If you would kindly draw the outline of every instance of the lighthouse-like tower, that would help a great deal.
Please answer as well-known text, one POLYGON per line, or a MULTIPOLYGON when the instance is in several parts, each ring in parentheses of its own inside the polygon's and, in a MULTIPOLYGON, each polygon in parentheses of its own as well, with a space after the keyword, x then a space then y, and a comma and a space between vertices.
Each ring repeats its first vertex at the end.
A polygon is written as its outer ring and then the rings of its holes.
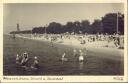
POLYGON ((19 24, 17 22, 17 31, 20 31, 19 24))

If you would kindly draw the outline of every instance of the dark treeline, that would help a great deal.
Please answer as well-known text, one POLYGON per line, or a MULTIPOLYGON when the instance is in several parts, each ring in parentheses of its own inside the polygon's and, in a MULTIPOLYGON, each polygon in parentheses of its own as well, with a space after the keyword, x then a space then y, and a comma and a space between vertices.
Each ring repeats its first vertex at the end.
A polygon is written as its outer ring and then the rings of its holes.
POLYGON ((46 27, 35 27, 32 29, 32 33, 37 33, 44 34, 42 33, 53 34, 57 34, 69 32, 70 33, 75 33, 79 34, 80 33, 84 33, 82 34, 87 33, 92 34, 101 33, 105 34, 106 33, 110 34, 117 33, 117 22, 118 24, 118 31, 120 34, 124 34, 124 15, 120 13, 116 14, 118 13, 110 13, 106 14, 103 18, 102 16, 101 20, 97 19, 96 18, 92 24, 89 24, 91 23, 87 20, 82 20, 81 22, 77 21, 73 22, 68 22, 64 25, 60 24, 61 23, 54 22, 48 23, 50 24, 46 27), (118 20, 117 18, 118 16, 118 20))

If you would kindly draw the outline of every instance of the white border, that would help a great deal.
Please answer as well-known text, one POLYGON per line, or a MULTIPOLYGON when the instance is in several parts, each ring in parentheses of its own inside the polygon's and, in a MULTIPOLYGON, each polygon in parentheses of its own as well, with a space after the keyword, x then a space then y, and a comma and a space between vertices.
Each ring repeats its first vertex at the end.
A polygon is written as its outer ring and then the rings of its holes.
POLYGON ((2 13, 0 15, 0 32, 1 30, 0 37, 1 38, 0 45, 0 62, 1 60, 0 65, 0 73, 1 77, 0 80, 3 82, 127 82, 128 76, 128 70, 127 72, 128 68, 127 63, 128 63, 127 48, 127 39, 128 41, 127 37, 128 33, 127 35, 127 0, 85 0, 87 1, 83 0, 53 0, 55 1, 51 0, 26 0, 28 1, 24 0, 4 0, 0 5, 0 10, 2 13), (125 45, 124 61, 124 65, 125 63, 124 68, 125 66, 124 70, 125 70, 124 76, 35 76, 37 77, 41 77, 43 79, 47 79, 45 80, 31 80, 30 81, 31 77, 36 77, 34 76, 3 76, 3 71, 2 73, 3 69, 3 4, 5 3, 124 3, 125 9, 124 8, 125 20, 125 42, 124 47, 125 45), (14 78, 20 79, 21 78, 27 78, 30 80, 3 80, 3 77, 14 78), (63 78, 63 80, 47 80, 48 77, 52 77, 54 78, 58 77, 59 78, 63 78), (113 78, 123 78, 123 80, 116 80, 113 78))
POLYGON ((127 1, 124 0, 19 0, 21 1, 17 0, 4 0, 3 3, 121 3, 122 2, 123 3, 127 1))
POLYGON ((3 76, 2 72, 3 74, 3 4, 0 4, 0 13, 1 11, 0 18, 0 40, 1 38, 0 44, 0 80, 2 80, 1 76, 2 77, 3 76))

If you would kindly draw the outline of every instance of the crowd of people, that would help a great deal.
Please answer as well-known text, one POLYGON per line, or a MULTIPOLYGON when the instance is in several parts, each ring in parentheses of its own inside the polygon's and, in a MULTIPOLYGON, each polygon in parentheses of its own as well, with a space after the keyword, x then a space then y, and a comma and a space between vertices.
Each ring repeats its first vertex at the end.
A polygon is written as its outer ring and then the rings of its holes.
MULTIPOLYGON (((28 53, 26 52, 25 52, 21 54, 17 54, 16 57, 16 64, 22 67, 23 68, 27 69, 26 70, 30 68, 30 69, 34 70, 38 70, 40 68, 39 63, 39 61, 36 55, 34 58, 32 59, 34 59, 32 64, 30 65, 32 66, 28 66, 28 63, 31 61, 29 60, 33 58, 30 58, 28 53)), ((73 51, 73 57, 74 57, 78 60, 76 61, 82 62, 87 61, 85 59, 87 55, 87 50, 85 49, 81 50, 83 49, 78 50, 78 52, 75 48, 73 51)), ((61 56, 60 60, 63 62, 69 61, 68 57, 67 59, 67 54, 64 52, 61 56)))
MULTIPOLYGON (((113 47, 119 48, 125 46, 123 45, 124 43, 124 39, 123 35, 113 34, 114 35, 102 34, 97 34, 93 35, 85 34, 74 34, 76 35, 72 34, 68 34, 68 33, 66 34, 33 34, 25 35, 27 34, 23 35, 22 33, 22 36, 29 38, 38 40, 49 41, 55 43, 70 44, 70 45, 73 44, 73 45, 77 44, 81 45, 82 44, 86 44, 99 41, 103 41, 107 42, 107 44, 110 44, 111 43, 115 46, 113 47)), ((108 47, 110 46, 106 45, 106 47, 108 47)))
MULTIPOLYGON (((86 61, 87 56, 86 58, 87 54, 87 51, 85 47, 84 49, 80 49, 80 50, 73 49, 73 57, 75 57, 77 61, 81 62, 86 61)), ((62 54, 61 61, 68 61, 68 57, 67 59, 66 54, 65 52, 62 54)))
MULTIPOLYGON (((28 63, 30 59, 30 58, 27 52, 24 52, 24 53, 20 55, 21 54, 17 54, 16 57, 16 64, 26 69, 28 69, 29 67, 28 68, 28 63)), ((39 68, 39 64, 37 63, 39 63, 37 57, 35 55, 34 60, 30 68, 33 69, 36 70, 39 68)))

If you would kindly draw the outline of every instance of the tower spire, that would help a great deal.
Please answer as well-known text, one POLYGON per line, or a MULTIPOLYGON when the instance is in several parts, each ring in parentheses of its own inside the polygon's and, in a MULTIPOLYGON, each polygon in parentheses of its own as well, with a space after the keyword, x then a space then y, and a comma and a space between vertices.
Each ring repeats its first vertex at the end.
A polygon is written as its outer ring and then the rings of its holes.
POLYGON ((17 31, 20 31, 19 24, 17 22, 17 31))

